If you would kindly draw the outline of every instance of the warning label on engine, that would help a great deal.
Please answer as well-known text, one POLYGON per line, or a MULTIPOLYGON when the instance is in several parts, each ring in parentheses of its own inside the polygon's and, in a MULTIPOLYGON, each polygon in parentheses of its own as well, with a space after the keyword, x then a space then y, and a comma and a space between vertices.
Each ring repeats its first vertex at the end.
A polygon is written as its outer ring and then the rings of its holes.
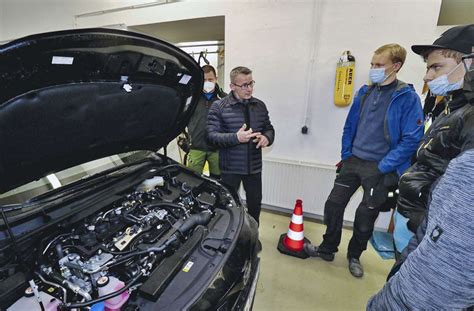
POLYGON ((189 272, 194 263, 192 261, 188 261, 186 265, 185 266, 182 271, 185 272, 189 272))

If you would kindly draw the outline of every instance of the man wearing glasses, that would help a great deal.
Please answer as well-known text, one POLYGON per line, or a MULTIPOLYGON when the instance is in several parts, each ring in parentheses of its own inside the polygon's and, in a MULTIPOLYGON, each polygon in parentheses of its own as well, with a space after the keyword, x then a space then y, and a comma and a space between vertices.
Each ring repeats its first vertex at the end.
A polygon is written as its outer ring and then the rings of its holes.
POLYGON ((261 177, 262 165, 262 154, 261 149, 271 145, 274 140, 275 131, 270 121, 268 111, 265 104, 260 100, 252 96, 255 83, 252 77, 252 71, 248 68, 240 66, 233 69, 230 74, 230 83, 231 92, 225 97, 213 103, 209 111, 207 128, 209 141, 219 148, 219 163, 222 180, 237 192, 241 182, 246 193, 246 200, 249 213, 258 223, 260 214, 262 195, 262 181, 261 177))

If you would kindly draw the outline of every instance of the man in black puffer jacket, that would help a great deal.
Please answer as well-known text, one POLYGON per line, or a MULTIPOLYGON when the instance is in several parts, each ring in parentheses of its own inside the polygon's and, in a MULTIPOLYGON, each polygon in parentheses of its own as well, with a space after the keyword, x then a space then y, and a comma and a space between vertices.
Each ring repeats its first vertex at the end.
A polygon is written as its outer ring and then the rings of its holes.
POLYGON ((467 56, 473 52, 474 42, 474 24, 470 25, 454 27, 447 31, 431 45, 418 45, 412 46, 412 50, 416 53, 423 56, 427 64, 427 72, 424 79, 427 83, 432 94, 446 97, 446 108, 433 122, 425 134, 417 153, 417 162, 400 178, 399 187, 399 194, 395 216, 395 225, 394 238, 397 251, 401 252, 407 245, 409 240, 424 218, 427 207, 427 199, 434 183, 445 171, 450 161, 464 151, 474 147, 474 88, 470 71, 472 59, 467 56))
POLYGON ((219 101, 214 102, 209 111, 207 128, 209 141, 219 149, 219 163, 222 180, 237 191, 242 181, 246 194, 247 207, 251 216, 259 223, 262 195, 262 182, 261 178, 262 164, 262 156, 261 149, 271 145, 274 140, 275 131, 270 121, 268 111, 264 103, 259 99, 252 97, 253 89, 255 82, 252 77, 252 71, 245 67, 236 67, 230 72, 231 93, 219 101))

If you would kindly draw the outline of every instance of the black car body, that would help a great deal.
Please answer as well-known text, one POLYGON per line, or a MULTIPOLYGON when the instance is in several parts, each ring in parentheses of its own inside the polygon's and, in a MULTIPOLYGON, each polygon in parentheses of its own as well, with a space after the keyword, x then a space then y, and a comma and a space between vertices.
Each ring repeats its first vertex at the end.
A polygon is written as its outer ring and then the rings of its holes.
POLYGON ((246 212, 237 195, 216 181, 194 173, 164 155, 154 152, 165 146, 183 130, 193 112, 202 88, 203 74, 197 63, 184 52, 160 40, 140 34, 108 29, 84 29, 34 35, 13 41, 0 47, 0 194, 0 310, 71 310, 223 310, 251 308, 259 268, 257 223, 246 212), (117 154, 121 155, 119 164, 91 175, 64 179, 53 189, 30 189, 30 195, 23 200, 8 202, 9 195, 25 185, 78 165, 117 154), (134 152, 148 150, 147 156, 134 152))

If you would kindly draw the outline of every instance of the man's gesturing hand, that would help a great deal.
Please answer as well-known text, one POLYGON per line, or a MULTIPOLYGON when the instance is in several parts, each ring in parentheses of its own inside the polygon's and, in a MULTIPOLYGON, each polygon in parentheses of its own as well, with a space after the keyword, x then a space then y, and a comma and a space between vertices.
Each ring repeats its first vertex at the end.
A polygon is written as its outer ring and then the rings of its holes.
POLYGON ((256 148, 263 148, 268 146, 269 145, 269 141, 267 137, 263 135, 260 134, 256 136, 256 137, 253 141, 254 143, 258 143, 257 144, 256 148))
POLYGON ((250 128, 249 130, 245 130, 246 126, 245 122, 242 127, 236 132, 238 140, 241 143, 246 143, 251 139, 261 134, 258 132, 253 133, 252 129, 250 128))

